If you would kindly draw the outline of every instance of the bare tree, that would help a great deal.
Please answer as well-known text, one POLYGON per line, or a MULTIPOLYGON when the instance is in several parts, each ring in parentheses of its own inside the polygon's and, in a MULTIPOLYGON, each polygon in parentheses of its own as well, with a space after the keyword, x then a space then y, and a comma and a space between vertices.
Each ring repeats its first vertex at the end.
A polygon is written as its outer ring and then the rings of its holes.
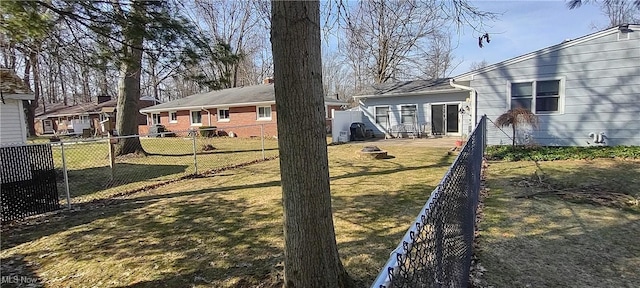
POLYGON ((584 4, 594 4, 599 6, 603 14, 609 18, 608 27, 611 27, 623 24, 634 24, 640 22, 640 1, 636 0, 605 0, 601 1, 589 0, 570 0, 567 4, 570 9, 578 8, 584 4))
POLYGON ((418 58, 423 60, 421 61, 412 60, 421 68, 422 76, 430 79, 443 78, 448 76, 453 68, 454 57, 452 53, 453 51, 451 44, 450 36, 442 31, 436 31, 429 36, 430 44, 428 50, 424 53, 424 57, 418 58))
POLYGON ((364 84, 381 83, 391 80, 405 80, 419 78, 439 78, 448 76, 455 65, 449 36, 450 24, 455 24, 459 30, 463 26, 469 26, 481 35, 487 35, 482 29, 482 21, 494 18, 496 14, 479 10, 467 1, 403 0, 374 0, 370 1, 362 1, 355 5, 345 6, 340 0, 336 6, 341 14, 340 26, 346 31, 340 43, 354 75, 356 91, 364 84))
POLYGON ((409 0, 390 1, 386 0, 360 1, 349 13, 347 21, 346 41, 349 47, 348 54, 356 50, 363 52, 362 59, 355 59, 364 63, 356 65, 363 65, 369 79, 376 83, 381 83, 391 80, 397 79, 402 65, 410 65, 410 60, 422 54, 421 47, 426 47, 428 37, 436 31, 440 20, 435 2, 429 1, 420 2, 409 0))
POLYGON ((201 20, 196 22, 202 30, 218 42, 227 44, 231 54, 240 56, 241 60, 234 63, 217 61, 210 63, 208 73, 222 75, 229 78, 229 82, 223 88, 254 84, 262 80, 260 75, 263 70, 270 70, 271 61, 260 61, 263 51, 269 51, 268 27, 261 17, 262 4, 251 1, 231 1, 219 0, 213 1, 195 0, 193 4, 195 8, 194 14, 199 16, 201 20), (259 65, 268 65, 269 68, 255 67, 259 65))
POLYGON ((489 65, 489 63, 485 60, 484 59, 479 62, 472 62, 469 66, 469 70, 477 70, 485 67, 489 65))
POLYGON ((627 0, 619 0, 617 1, 606 1, 601 4, 601 10, 609 19, 609 25, 610 27, 619 25, 623 24, 640 23, 640 2, 627 0))
POLYGON ((324 94, 326 97, 337 99, 344 99, 353 94, 354 91, 353 74, 344 60, 338 52, 323 52, 323 56, 322 69, 324 94))

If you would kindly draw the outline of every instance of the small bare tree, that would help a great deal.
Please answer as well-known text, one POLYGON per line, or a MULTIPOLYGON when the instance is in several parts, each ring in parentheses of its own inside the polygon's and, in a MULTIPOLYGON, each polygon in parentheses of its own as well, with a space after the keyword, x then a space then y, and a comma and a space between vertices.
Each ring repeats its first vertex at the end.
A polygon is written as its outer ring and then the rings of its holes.
POLYGON ((505 127, 512 126, 512 146, 515 147, 516 143, 516 131, 524 126, 530 126, 533 128, 538 128, 538 117, 532 112, 528 109, 522 108, 520 107, 509 110, 497 118, 495 124, 499 127, 505 127))
POLYGON ((571 0, 566 3, 570 9, 578 8, 584 4, 594 4, 599 6, 603 14, 609 18, 608 27, 611 27, 623 24, 633 24, 640 21, 640 1, 636 0, 604 0, 600 1, 590 0, 571 0))
POLYGON ((469 70, 477 70, 485 67, 489 65, 489 63, 485 60, 484 59, 479 62, 473 61, 469 66, 469 70))

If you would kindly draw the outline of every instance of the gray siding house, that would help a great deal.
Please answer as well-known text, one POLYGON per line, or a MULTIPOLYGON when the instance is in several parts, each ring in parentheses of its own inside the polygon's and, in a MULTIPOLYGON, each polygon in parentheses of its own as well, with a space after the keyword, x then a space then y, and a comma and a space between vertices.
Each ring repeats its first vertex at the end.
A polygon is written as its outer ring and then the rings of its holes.
MULTIPOLYGON (((614 145, 640 145, 640 25, 621 25, 571 40, 454 77, 450 81, 434 80, 440 83, 430 91, 421 90, 411 96, 392 92, 367 93, 353 97, 360 103, 360 109, 369 119, 368 128, 383 130, 387 127, 380 125, 383 107, 388 105, 393 112, 388 116, 391 124, 410 112, 401 105, 416 105, 416 122, 432 126, 431 135, 444 122, 444 135, 466 134, 470 125, 466 125, 465 116, 469 119, 469 124, 477 123, 481 115, 487 115, 490 120, 495 120, 501 114, 514 107, 525 107, 539 116, 539 128, 526 130, 516 136, 520 143, 530 142, 541 145, 563 146, 614 145), (452 113, 458 103, 458 132, 454 129, 456 116, 452 113), (443 103, 445 111, 440 114, 443 103)), ((505 129, 506 134, 488 122, 488 144, 510 144, 510 128, 505 129)))
POLYGON ((466 117, 461 111, 469 112, 470 96, 469 91, 451 86, 449 77, 444 79, 422 80, 377 84, 369 87, 353 97, 359 104, 359 108, 365 115, 365 126, 373 131, 376 136, 385 136, 399 137, 437 135, 459 136, 466 133, 472 124, 470 114, 466 117))
MULTIPOLYGON (((640 25, 625 25, 598 32, 552 46, 455 77, 455 82, 475 89, 476 116, 485 114, 491 119, 495 119, 508 109, 519 106, 531 109, 539 118, 539 127, 517 136, 519 141, 523 141, 527 138, 540 145, 566 146, 584 146, 598 144, 594 135, 603 134, 605 145, 640 145, 640 25)), ((489 129, 488 144, 503 144, 510 143, 510 139, 498 129, 489 129)))

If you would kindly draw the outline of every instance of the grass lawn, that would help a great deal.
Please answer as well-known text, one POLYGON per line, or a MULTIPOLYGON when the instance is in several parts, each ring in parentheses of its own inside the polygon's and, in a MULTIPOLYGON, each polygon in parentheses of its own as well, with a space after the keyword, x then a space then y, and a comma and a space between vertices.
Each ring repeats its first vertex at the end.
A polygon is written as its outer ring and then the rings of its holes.
MULTIPOLYGON (((108 206, 76 205, 80 210, 61 214, 14 229, 3 229, 1 260, 3 275, 31 275, 46 283, 47 287, 278 287, 283 255, 281 194, 278 161, 274 160, 224 172, 215 176, 178 182, 118 199, 108 206)), ((369 286, 385 262, 454 158, 447 155, 447 148, 413 147, 410 142, 403 146, 380 146, 396 158, 381 160, 360 159, 356 153, 362 144, 329 146, 332 198, 339 251, 348 272, 363 286, 369 286)))
POLYGON ((504 287, 637 287, 640 282, 640 206, 636 203, 640 197, 640 160, 596 159, 592 160, 569 160, 542 162, 523 161, 519 162, 490 162, 488 177, 489 196, 485 201, 484 218, 480 225, 481 230, 479 258, 480 265, 486 269, 483 286, 504 287), (520 198, 524 195, 534 195, 526 198, 520 198))
MULTIPOLYGON (((65 154, 68 173, 71 197, 73 202, 84 202, 88 200, 109 198, 113 194, 154 184, 178 178, 195 172, 193 149, 193 139, 173 138, 141 138, 142 145, 150 156, 140 156, 136 155, 117 157, 112 180, 109 164, 108 144, 104 142, 73 143, 65 145, 65 154)), ((262 142, 258 139, 221 138, 197 138, 196 143, 198 172, 202 172, 258 159, 262 159, 262 142), (217 149, 210 151, 202 151, 202 147, 209 144, 217 149)), ((264 142, 265 150, 264 157, 272 157, 277 155, 277 140, 267 138, 264 142)), ((60 146, 54 146, 54 161, 56 167, 63 167, 60 146)), ((59 191, 64 194, 63 178, 59 176, 59 191)))

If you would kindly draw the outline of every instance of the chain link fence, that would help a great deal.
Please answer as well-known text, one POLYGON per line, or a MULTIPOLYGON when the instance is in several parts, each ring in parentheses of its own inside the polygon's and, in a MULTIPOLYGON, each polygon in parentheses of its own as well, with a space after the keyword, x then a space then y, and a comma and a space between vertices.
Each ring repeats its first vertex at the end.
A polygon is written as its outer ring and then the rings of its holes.
POLYGON ((275 131, 275 124, 268 124, 227 127, 223 130, 214 128, 194 129, 182 131, 159 132, 140 135, 97 138, 66 138, 59 142, 46 143, 51 146, 56 176, 56 181, 62 202, 69 207, 74 204, 113 198, 132 193, 183 178, 212 173, 220 170, 273 158, 278 155, 278 146, 277 139, 265 131, 275 131), (242 129, 253 132, 256 136, 243 138, 232 137, 225 131, 237 131, 242 129))
POLYGON ((518 126, 514 135, 513 126, 510 125, 504 127, 496 125, 496 119, 487 118, 486 133, 486 137, 488 145, 511 145, 515 143, 517 145, 527 145, 525 146, 537 145, 534 137, 536 130, 528 124, 522 124, 518 126))
POLYGON ((476 211, 480 188, 482 164, 486 137, 486 115, 478 124, 455 160, 420 212, 414 223, 407 232, 398 246, 394 251, 371 287, 375 288, 390 287, 468 287, 469 274, 474 236, 476 211))

